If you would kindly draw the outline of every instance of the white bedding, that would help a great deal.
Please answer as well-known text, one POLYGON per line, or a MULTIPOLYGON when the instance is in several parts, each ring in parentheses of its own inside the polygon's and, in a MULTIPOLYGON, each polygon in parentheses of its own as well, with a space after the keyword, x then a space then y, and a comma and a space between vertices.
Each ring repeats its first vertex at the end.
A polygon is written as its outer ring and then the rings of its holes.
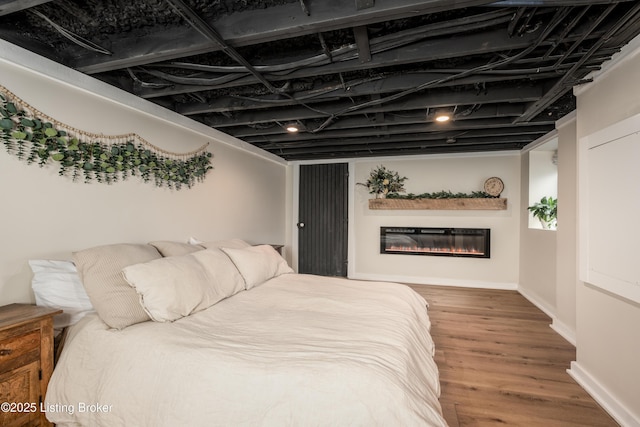
POLYGON ((241 292, 205 310, 171 323, 143 322, 118 331, 110 329, 94 314, 88 315, 72 328, 50 383, 44 405, 49 420, 60 425, 109 426, 446 426, 438 400, 440 390, 425 301, 408 287, 397 284, 355 281, 307 275, 284 274, 250 290, 241 292))

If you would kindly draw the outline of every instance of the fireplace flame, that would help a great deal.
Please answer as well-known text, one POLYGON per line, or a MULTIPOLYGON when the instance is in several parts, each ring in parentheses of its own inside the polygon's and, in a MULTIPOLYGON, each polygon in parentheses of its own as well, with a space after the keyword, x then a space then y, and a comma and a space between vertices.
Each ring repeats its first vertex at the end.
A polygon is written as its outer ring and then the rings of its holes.
POLYGON ((446 247, 429 247, 407 246, 402 246, 392 245, 386 247, 386 251, 401 252, 428 253, 440 253, 463 254, 483 255, 485 253, 475 248, 446 247))

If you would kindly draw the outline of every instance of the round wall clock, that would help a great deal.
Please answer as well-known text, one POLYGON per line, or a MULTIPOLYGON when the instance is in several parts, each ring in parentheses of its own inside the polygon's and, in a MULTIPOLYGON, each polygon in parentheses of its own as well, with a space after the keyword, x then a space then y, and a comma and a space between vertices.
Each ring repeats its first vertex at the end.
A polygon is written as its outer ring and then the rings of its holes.
POLYGON ((497 177, 491 177, 486 180, 484 184, 484 191, 490 195, 496 197, 498 197, 504 189, 504 184, 502 180, 497 177))

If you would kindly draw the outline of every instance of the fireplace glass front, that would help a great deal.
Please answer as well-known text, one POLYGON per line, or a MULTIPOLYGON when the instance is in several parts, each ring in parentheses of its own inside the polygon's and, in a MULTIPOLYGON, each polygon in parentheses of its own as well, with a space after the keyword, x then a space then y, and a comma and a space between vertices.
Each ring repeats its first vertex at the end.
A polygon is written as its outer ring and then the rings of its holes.
POLYGON ((468 228, 431 228, 409 227, 380 227, 380 254, 396 254, 419 255, 463 257, 490 258, 490 229, 468 228))

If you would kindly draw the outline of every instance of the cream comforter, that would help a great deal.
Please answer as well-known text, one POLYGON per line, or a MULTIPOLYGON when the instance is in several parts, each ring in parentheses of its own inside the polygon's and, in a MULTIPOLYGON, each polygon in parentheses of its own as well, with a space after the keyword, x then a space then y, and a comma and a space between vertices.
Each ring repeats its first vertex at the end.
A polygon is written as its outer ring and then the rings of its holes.
POLYGON ((144 322, 119 331, 109 329, 96 315, 87 316, 71 329, 63 352, 50 382, 44 405, 49 420, 60 425, 109 426, 446 426, 438 400, 439 384, 425 301, 408 287, 397 284, 355 281, 307 275, 284 274, 248 291, 241 292, 207 309, 172 323, 144 322))

